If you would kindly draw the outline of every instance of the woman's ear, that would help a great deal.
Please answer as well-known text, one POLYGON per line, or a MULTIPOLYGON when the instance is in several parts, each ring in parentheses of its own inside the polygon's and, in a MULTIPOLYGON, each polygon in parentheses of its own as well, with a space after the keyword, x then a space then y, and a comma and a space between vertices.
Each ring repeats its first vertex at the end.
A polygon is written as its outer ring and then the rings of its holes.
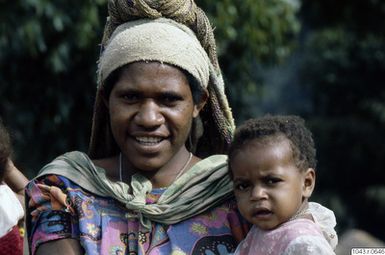
POLYGON ((195 103, 194 106, 193 117, 196 118, 205 105, 208 99, 209 95, 209 94, 207 90, 208 89, 204 89, 203 93, 202 93, 199 101, 196 105, 195 103))
POLYGON ((315 181, 316 177, 315 174, 315 170, 312 168, 308 168, 303 174, 303 185, 302 194, 303 198, 307 198, 306 199, 310 197, 314 189, 315 185, 315 181))

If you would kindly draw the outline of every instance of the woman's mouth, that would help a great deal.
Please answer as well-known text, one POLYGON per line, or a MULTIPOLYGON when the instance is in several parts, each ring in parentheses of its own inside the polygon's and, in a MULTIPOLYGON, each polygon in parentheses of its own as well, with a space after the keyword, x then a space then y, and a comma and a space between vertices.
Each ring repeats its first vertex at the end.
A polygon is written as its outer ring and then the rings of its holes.
POLYGON ((148 137, 143 136, 139 137, 134 137, 137 142, 144 146, 153 146, 158 144, 164 140, 164 138, 158 137, 148 137))
POLYGON ((161 153, 161 152, 166 150, 168 145, 167 141, 168 141, 167 137, 163 136, 149 136, 139 135, 137 136, 132 136, 134 143, 131 144, 133 149, 134 148, 139 153, 145 155, 143 154, 149 155, 161 153))

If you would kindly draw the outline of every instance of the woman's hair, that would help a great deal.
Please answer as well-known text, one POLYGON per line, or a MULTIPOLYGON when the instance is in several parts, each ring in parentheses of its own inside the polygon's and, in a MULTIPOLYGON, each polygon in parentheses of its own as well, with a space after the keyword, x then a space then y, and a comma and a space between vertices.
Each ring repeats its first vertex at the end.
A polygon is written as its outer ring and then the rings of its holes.
POLYGON ((237 129, 234 136, 232 144, 230 146, 228 154, 229 166, 231 161, 247 142, 253 139, 269 139, 276 140, 283 136, 289 140, 293 154, 293 156, 297 166, 300 170, 304 170, 310 168, 316 169, 316 151, 311 132, 306 128, 304 120, 298 116, 291 115, 285 116, 278 115, 276 116, 267 115, 260 118, 248 120, 237 129))
POLYGON ((2 181, 6 165, 8 160, 12 153, 12 150, 10 136, 8 132, 3 124, 1 120, 0 121, 0 181, 2 181))

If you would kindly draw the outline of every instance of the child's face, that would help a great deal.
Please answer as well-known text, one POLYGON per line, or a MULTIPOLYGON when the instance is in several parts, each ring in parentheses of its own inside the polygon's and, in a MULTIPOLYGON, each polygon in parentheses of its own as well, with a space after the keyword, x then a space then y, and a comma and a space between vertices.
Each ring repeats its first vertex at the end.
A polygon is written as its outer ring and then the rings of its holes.
POLYGON ((283 137, 266 143, 261 143, 259 139, 254 139, 246 143, 232 159, 230 163, 233 175, 234 185, 234 191, 241 214, 251 223, 262 229, 267 230, 274 228, 290 219, 298 210, 302 203, 303 199, 310 196, 314 187, 314 169, 308 169, 305 171, 300 171, 297 167, 294 160, 291 147, 288 139, 283 137))

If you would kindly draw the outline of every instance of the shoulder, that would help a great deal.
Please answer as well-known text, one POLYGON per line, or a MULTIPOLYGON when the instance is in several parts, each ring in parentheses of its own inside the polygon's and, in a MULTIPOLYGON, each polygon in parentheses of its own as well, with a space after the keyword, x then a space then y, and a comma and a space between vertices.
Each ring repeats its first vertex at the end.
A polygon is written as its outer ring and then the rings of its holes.
POLYGON ((278 228, 270 232, 273 233, 279 234, 282 236, 290 240, 292 240, 298 237, 299 236, 307 235, 318 236, 322 236, 322 232, 320 229, 313 221, 309 219, 305 219, 301 218, 302 219, 298 219, 287 222, 283 224, 278 228))
POLYGON ((329 243, 333 248, 333 249, 337 246, 338 242, 338 237, 336 232, 334 228, 335 228, 336 224, 336 219, 334 214, 333 211, 325 207, 320 204, 313 202, 309 202, 309 209, 308 209, 312 216, 316 225, 320 228, 324 236, 329 243))
POLYGON ((43 167, 36 176, 27 184, 26 188, 26 192, 29 197, 36 199, 37 196, 43 196, 42 190, 38 185, 43 184, 41 185, 53 186, 57 187, 64 191, 64 190, 69 189, 79 189, 79 185, 76 184, 76 179, 79 179, 79 168, 86 168, 86 165, 92 163, 91 161, 85 153, 78 151, 71 151, 73 152, 68 152, 59 156, 43 167))
POLYGON ((284 255, 302 255, 300 254, 307 255, 331 255, 335 254, 333 250, 326 240, 323 236, 303 235, 301 235, 291 241, 288 245, 283 254, 284 255))
POLYGON ((227 167, 227 155, 213 155, 199 161, 194 165, 184 174, 175 182, 183 186, 183 189, 189 189, 200 190, 204 187, 214 187, 214 190, 220 187, 224 187, 225 193, 232 192, 232 183, 228 174, 227 167))
POLYGON ((220 154, 216 154, 203 159, 196 164, 195 166, 201 168, 222 168, 227 167, 227 155, 220 154))
POLYGON ((305 219, 299 219, 297 220, 290 221, 283 224, 277 228, 272 230, 262 230, 254 226, 248 234, 246 239, 249 244, 254 244, 251 246, 261 246, 258 249, 264 250, 269 249, 273 249, 276 251, 284 251, 288 247, 291 242, 301 236, 307 235, 314 236, 318 236, 322 237, 320 232, 312 221, 305 219))
POLYGON ((320 229, 313 221, 306 219, 298 219, 286 223, 276 230, 281 238, 281 243, 284 244, 285 250, 284 254, 317 254, 321 255, 328 254, 334 254, 333 250, 324 237, 320 229))
POLYGON ((111 185, 115 185, 113 189, 127 189, 127 185, 123 186, 113 183, 109 178, 107 170, 94 164, 92 160, 84 153, 75 151, 64 154, 58 157, 50 163, 43 167, 42 169, 34 180, 40 181, 46 176, 55 176, 59 179, 64 179, 69 180, 85 190, 89 191, 90 193, 105 197, 110 197, 113 192, 111 192, 111 185))
POLYGON ((331 248, 326 241, 313 222, 305 219, 301 219, 288 222, 273 230, 266 231, 258 229, 257 227, 253 226, 246 238, 238 250, 240 254, 271 254, 274 250, 274 254, 295 255, 319 255, 334 254, 331 248), (247 251, 249 253, 242 253, 247 251))
MULTIPOLYGON (((48 164, 43 167, 38 174, 33 180, 40 180, 49 175, 56 176, 60 179, 64 177, 69 180, 75 183, 84 188, 89 189, 89 184, 95 175, 104 175, 106 171, 102 168, 96 167, 90 158, 85 153, 77 151, 73 151, 64 154, 58 157, 48 164)), ((90 191, 94 191, 91 188, 90 191)))
POLYGON ((227 157, 228 156, 219 154, 217 155, 213 155, 203 159, 195 164, 195 165, 191 167, 184 176, 189 176, 186 178, 196 178, 200 179, 207 180, 210 176, 215 179, 223 179, 223 178, 230 182, 230 179, 228 175, 227 161, 227 157))
POLYGON ((67 169, 74 168, 77 166, 75 165, 80 165, 88 163, 88 164, 92 163, 92 162, 89 157, 85 153, 78 151, 73 151, 65 153, 59 156, 49 163, 42 168, 39 172, 37 176, 37 178, 46 174, 57 174, 67 170, 67 169))

